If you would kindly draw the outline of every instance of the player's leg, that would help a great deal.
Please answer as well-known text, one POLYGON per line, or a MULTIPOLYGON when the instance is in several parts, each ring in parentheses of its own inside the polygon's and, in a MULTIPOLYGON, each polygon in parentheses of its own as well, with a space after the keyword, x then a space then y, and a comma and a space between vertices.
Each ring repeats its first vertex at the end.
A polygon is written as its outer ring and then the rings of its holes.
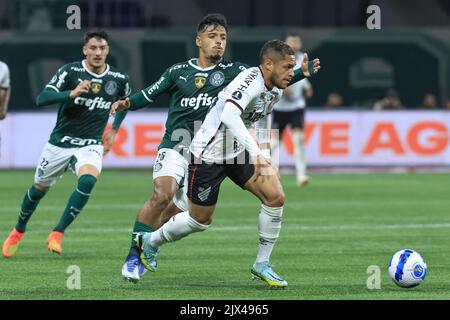
POLYGON ((168 242, 174 242, 183 238, 192 233, 203 231, 209 228, 217 200, 220 185, 226 176, 224 165, 210 164, 190 164, 189 169, 188 191, 189 203, 189 210, 175 215, 162 225, 162 227, 152 233, 147 233, 138 235, 139 244, 142 249, 141 260, 149 270, 156 271, 156 257, 160 246, 168 242))
POLYGON ((9 258, 13 256, 18 248, 18 246, 26 230, 27 224, 37 207, 40 201, 45 195, 51 186, 54 185, 63 174, 67 166, 69 160, 73 153, 73 149, 59 148, 48 143, 47 143, 42 150, 36 170, 33 184, 25 193, 21 206, 17 224, 3 244, 2 251, 3 256, 9 258))
POLYGON ((253 275, 265 281, 271 287, 278 287, 282 288, 287 286, 287 282, 275 273, 270 264, 270 258, 272 251, 280 233, 285 196, 279 179, 275 169, 270 170, 264 178, 264 183, 261 177, 255 181, 254 176, 254 168, 252 164, 238 165, 238 167, 230 177, 234 181, 239 185, 256 195, 262 202, 258 218, 259 242, 257 257, 251 271, 253 275))
POLYGON ((153 179, 153 193, 150 199, 146 201, 139 211, 133 226, 128 254, 122 267, 122 275, 124 279, 133 282, 137 282, 144 275, 146 270, 145 266, 141 263, 140 258, 141 251, 136 238, 137 234, 144 232, 150 233, 157 229, 161 222, 161 218, 162 214, 167 208, 171 202, 171 195, 175 194, 178 187, 175 177, 165 176, 160 176, 153 179))
POLYGON ((80 148, 75 152, 70 164, 71 168, 76 174, 78 178, 77 186, 71 195, 57 225, 50 234, 47 239, 47 245, 49 250, 58 254, 62 254, 62 238, 65 231, 79 215, 88 201, 90 197, 102 168, 102 162, 103 146, 97 145, 80 148))
POLYGON ((188 172, 186 172, 183 184, 182 186, 179 186, 172 200, 166 208, 161 213, 159 222, 159 226, 161 226, 169 220, 173 216, 184 211, 188 211, 188 201, 187 197, 188 187, 188 172))
POLYGON ((293 112, 291 119, 292 119, 291 124, 293 132, 292 135, 294 147, 294 156, 296 171, 296 175, 297 185, 301 187, 306 185, 309 181, 309 178, 306 173, 306 167, 305 146, 304 127, 304 123, 305 109, 300 109, 293 112))
POLYGON ((171 216, 185 208, 178 209, 175 205, 169 206, 176 195, 183 178, 186 174, 187 168, 187 162, 183 156, 174 150, 164 148, 159 150, 154 166, 153 175, 153 193, 150 199, 146 201, 139 211, 134 224, 131 238, 129 251, 122 268, 122 276, 126 279, 136 283, 143 274, 145 269, 140 262, 140 249, 136 242, 136 234, 143 232, 152 232, 157 229, 162 225, 162 218, 171 216))

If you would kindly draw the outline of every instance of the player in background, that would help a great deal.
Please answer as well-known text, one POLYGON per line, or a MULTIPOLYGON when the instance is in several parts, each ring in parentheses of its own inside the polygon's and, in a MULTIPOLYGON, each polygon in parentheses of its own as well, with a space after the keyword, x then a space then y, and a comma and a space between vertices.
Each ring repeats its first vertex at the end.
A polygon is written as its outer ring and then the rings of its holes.
MULTIPOLYGON (((285 89, 282 97, 279 103, 274 106, 274 111, 272 115, 273 121, 273 128, 278 129, 279 139, 273 139, 273 150, 279 146, 279 142, 287 125, 291 126, 294 148, 294 157, 296 172, 296 177, 297 185, 301 187, 307 185, 309 178, 306 173, 305 145, 304 126, 304 122, 306 110, 306 104, 305 97, 310 98, 313 94, 312 86, 308 79, 304 79, 285 89)), ((287 34, 285 42, 294 49, 295 52, 297 65, 301 65, 303 59, 302 44, 302 40, 298 34, 287 34)))
MULTIPOLYGON (((163 93, 169 93, 170 101, 164 136, 158 148, 158 152, 153 171, 153 194, 144 204, 139 211, 136 218, 131 236, 131 242, 129 251, 122 268, 122 277, 135 283, 141 278, 145 269, 139 259, 139 253, 136 249, 135 237, 137 232, 151 232, 157 229, 169 218, 174 214, 188 210, 187 197, 182 187, 188 168, 188 161, 184 157, 193 137, 195 122, 200 126, 209 109, 217 98, 217 94, 241 72, 247 67, 242 63, 227 61, 223 57, 227 42, 227 25, 226 18, 220 14, 209 14, 200 21, 197 29, 196 44, 199 49, 198 58, 178 63, 167 69, 156 82, 145 89, 132 95, 129 99, 115 103, 112 108, 112 114, 116 108, 123 109, 135 110, 145 107, 163 93)), ((108 134, 115 136, 118 127, 126 113, 117 113, 112 130, 108 134)))
MULTIPOLYGON (((3 244, 2 253, 4 257, 9 258, 14 255, 25 232, 27 224, 40 201, 69 167, 78 177, 77 186, 68 201, 59 222, 47 238, 47 244, 48 250, 62 254, 62 238, 66 229, 80 213, 88 201, 102 168, 102 159, 104 152, 109 151, 102 146, 102 136, 109 118, 110 107, 114 101, 125 98, 131 93, 127 75, 117 70, 105 62, 109 51, 108 36, 104 31, 92 30, 85 34, 83 50, 84 60, 67 64, 61 67, 37 97, 37 107, 59 103, 59 108, 56 124, 47 143, 42 150, 35 173, 34 183, 26 192, 21 206, 17 224, 3 244)), ((110 147, 112 141, 106 141, 110 147)))
POLYGON ((5 118, 7 113, 10 94, 10 74, 9 69, 6 63, 0 61, 0 120, 6 119, 5 118))
POLYGON ((270 255, 280 232, 285 196, 277 173, 270 163, 270 125, 268 116, 272 111, 274 105, 281 97, 283 89, 307 76, 318 72, 320 68, 319 58, 309 63, 306 53, 300 69, 294 72, 295 54, 292 48, 280 40, 273 40, 265 43, 261 50, 259 66, 247 69, 239 75, 219 94, 219 98, 206 117, 204 122, 191 143, 190 150, 194 159, 189 165, 188 197, 190 209, 174 216, 159 229, 150 233, 138 233, 136 241, 141 252, 141 259, 148 270, 155 271, 156 257, 160 246, 168 242, 174 242, 192 233, 207 230, 212 222, 212 217, 217 201, 220 185, 227 176, 240 187, 253 193, 261 202, 259 218, 259 250, 251 271, 254 276, 266 282, 270 287, 283 288, 287 286, 287 282, 275 273, 270 264, 270 255), (258 146, 248 129, 257 123, 258 146))
MULTIPOLYGON (((5 119, 7 113, 10 94, 11 89, 10 88, 10 74, 9 69, 6 63, 0 61, 0 121, 4 119, 5 119)), ((1 156, 1 131, 0 133, 0 158, 1 156)))

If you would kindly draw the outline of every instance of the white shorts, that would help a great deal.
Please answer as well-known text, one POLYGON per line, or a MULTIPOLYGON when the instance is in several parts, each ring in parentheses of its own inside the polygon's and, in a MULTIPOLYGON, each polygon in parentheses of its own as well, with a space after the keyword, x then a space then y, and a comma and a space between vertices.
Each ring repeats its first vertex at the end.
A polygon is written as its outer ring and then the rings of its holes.
POLYGON ((46 186, 53 186, 69 167, 77 176, 80 168, 81 167, 88 164, 96 167, 100 174, 102 168, 103 146, 101 145, 92 145, 79 148, 63 148, 47 143, 42 150, 36 170, 34 182, 46 186))
MULTIPOLYGON (((167 148, 163 148, 158 151, 156 160, 153 169, 153 179, 164 176, 169 176, 175 178, 178 185, 181 186, 186 186, 185 179, 187 180, 188 166, 188 161, 179 153, 172 149, 167 148)), ((175 194, 173 200, 174 204, 180 209, 184 211, 188 211, 188 205, 186 192, 188 188, 180 187, 175 194)))

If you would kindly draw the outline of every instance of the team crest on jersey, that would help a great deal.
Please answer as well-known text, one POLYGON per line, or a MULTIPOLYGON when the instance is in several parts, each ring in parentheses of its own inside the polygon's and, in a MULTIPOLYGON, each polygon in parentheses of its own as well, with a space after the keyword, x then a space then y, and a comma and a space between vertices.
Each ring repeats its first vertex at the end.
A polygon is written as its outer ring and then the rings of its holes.
POLYGON ((195 77, 195 86, 199 89, 201 89, 206 83, 206 78, 204 77, 195 77))
POLYGON ((220 71, 215 71, 217 72, 212 73, 209 80, 211 84, 211 85, 216 86, 216 87, 221 85, 224 83, 225 77, 224 73, 220 71))
POLYGON ((101 88, 101 84, 97 83, 93 82, 95 83, 91 83, 91 89, 94 94, 96 94, 100 92, 101 88))
POLYGON ((105 91, 110 95, 114 95, 116 94, 118 85, 117 84, 115 81, 108 81, 105 86, 105 91))

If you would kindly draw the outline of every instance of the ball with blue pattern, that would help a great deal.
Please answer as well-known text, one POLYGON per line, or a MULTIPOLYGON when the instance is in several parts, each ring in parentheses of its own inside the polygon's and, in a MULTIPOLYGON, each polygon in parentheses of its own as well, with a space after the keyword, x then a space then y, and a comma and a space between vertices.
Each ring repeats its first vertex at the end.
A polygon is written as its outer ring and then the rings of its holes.
POLYGON ((409 249, 404 249, 395 253, 390 260, 388 264, 388 272, 390 276, 394 283, 401 287, 406 288, 410 288, 415 287, 422 283, 425 278, 427 274, 427 266, 425 261, 419 253, 413 250, 409 249))

